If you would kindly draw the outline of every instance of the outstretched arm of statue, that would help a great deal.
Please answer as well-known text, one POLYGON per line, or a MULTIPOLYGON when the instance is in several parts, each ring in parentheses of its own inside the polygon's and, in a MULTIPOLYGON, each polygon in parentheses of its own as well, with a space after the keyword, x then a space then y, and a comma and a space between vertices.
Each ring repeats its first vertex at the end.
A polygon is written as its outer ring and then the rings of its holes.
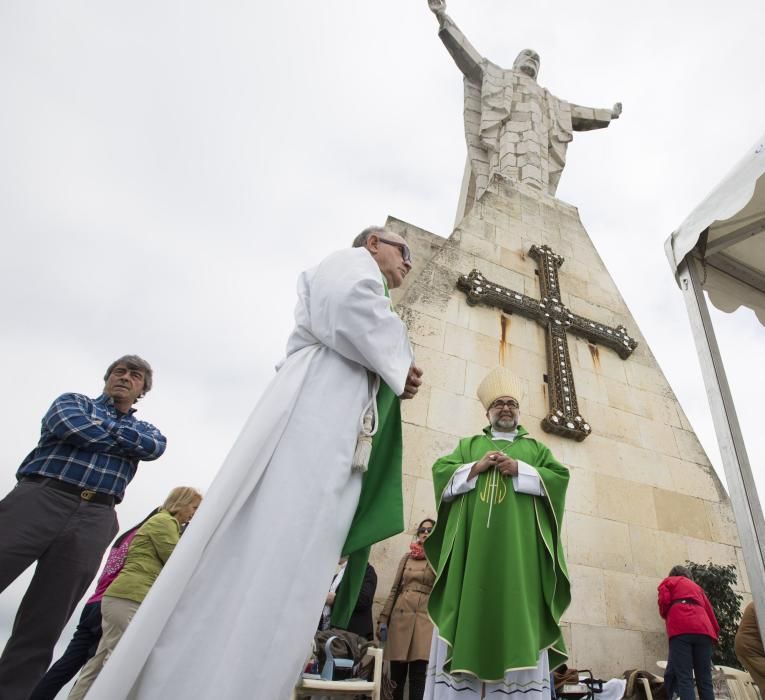
POLYGON ((575 131, 584 131, 604 128, 608 127, 611 121, 619 118, 622 111, 622 104, 618 102, 610 109, 604 109, 592 108, 571 104, 572 126, 575 131))
POLYGON ((481 65, 483 58, 476 50, 453 21, 446 13, 446 5, 445 0, 428 0, 429 8, 437 16, 440 25, 439 36, 454 60, 458 67, 467 78, 475 82, 481 83, 483 72, 481 65))

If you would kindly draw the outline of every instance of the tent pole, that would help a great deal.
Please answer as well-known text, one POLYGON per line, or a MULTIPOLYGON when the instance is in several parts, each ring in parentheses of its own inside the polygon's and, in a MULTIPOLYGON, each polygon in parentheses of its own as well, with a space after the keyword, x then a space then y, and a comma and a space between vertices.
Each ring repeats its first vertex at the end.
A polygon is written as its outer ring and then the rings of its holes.
POLYGON ((700 282, 697 264, 692 252, 687 255, 678 268, 678 278, 685 300, 718 442, 749 581, 757 615, 761 637, 765 629, 765 522, 756 489, 738 420, 713 327, 700 282))

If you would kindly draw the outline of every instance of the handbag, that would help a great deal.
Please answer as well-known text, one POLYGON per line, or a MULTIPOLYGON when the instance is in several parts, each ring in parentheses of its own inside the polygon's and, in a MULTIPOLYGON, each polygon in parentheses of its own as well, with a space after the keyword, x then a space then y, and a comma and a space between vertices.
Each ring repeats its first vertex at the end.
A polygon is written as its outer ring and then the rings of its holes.
POLYGON ((317 632, 314 638, 314 645, 322 680, 342 680, 357 677, 361 659, 365 656, 368 647, 372 646, 371 642, 349 631, 334 628, 317 632))

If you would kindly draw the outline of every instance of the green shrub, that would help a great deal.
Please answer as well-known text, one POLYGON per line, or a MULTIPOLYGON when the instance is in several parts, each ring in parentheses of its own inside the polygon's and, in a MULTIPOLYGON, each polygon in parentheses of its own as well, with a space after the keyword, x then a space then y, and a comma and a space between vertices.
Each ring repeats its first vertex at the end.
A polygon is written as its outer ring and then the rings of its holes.
POLYGON ((720 628, 718 643, 713 654, 713 662, 718 665, 723 665, 742 669, 734 651, 734 639, 741 616, 740 606, 743 598, 733 590, 733 586, 737 581, 736 567, 732 565, 717 565, 712 563, 702 564, 687 561, 686 564, 694 580, 705 592, 711 603, 720 628))

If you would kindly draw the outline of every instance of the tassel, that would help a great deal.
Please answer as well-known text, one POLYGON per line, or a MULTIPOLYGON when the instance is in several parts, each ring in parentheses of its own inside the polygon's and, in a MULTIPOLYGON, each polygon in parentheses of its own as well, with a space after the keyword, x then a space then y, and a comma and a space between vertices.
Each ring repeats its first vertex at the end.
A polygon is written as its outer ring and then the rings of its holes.
POLYGON ((358 438, 351 466, 352 472, 357 472, 362 473, 367 471, 372 449, 372 440, 373 432, 372 428, 373 414, 371 409, 364 415, 363 428, 358 438))

